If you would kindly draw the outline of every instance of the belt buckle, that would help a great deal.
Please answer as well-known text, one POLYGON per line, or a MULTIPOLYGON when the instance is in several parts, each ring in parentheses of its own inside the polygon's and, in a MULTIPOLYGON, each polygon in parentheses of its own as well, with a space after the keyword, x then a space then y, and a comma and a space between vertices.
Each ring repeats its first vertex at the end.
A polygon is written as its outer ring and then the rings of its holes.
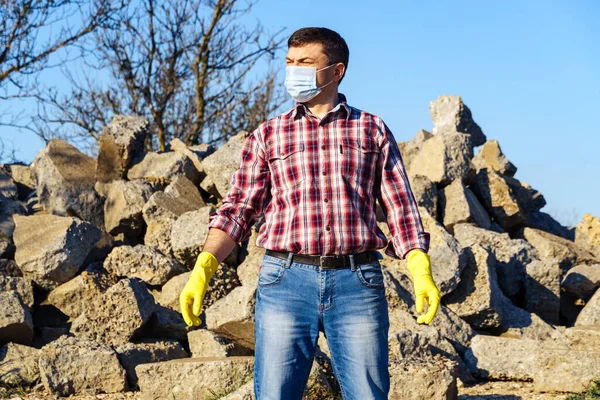
POLYGON ((326 255, 324 256, 320 256, 319 263, 321 269, 335 269, 335 267, 330 267, 326 266, 325 267, 323 263, 325 259, 332 258, 336 257, 334 256, 336 255, 326 255))

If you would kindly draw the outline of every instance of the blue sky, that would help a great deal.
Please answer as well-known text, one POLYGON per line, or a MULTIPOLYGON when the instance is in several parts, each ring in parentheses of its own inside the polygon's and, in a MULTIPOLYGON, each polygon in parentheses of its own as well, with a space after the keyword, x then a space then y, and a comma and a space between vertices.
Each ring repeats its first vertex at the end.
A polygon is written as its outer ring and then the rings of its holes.
MULTIPOLYGON (((271 32, 285 27, 285 37, 303 26, 324 26, 337 31, 344 37, 350 48, 349 69, 340 90, 352 105, 381 116, 399 141, 410 140, 419 129, 431 130, 433 126, 429 113, 429 102, 444 94, 460 95, 488 138, 498 140, 504 153, 519 168, 515 177, 528 183, 544 195, 548 205, 543 209, 565 224, 577 223, 586 211, 600 218, 600 156, 600 2, 595 0, 565 1, 511 1, 493 2, 471 1, 354 1, 306 0, 299 2, 260 0, 248 17, 250 21, 258 20, 271 32)), ((42 146, 40 141, 28 134, 0 128, 0 136, 19 149, 17 156, 29 163, 42 146)), ((285 53, 279 55, 283 71, 285 53)))

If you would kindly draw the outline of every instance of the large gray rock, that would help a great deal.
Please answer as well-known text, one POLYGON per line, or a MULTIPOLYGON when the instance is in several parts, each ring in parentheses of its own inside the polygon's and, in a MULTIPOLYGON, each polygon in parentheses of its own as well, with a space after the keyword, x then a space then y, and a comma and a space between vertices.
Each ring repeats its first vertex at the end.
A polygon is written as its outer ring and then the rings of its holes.
POLYGON ((230 189, 230 180, 233 174, 240 166, 242 150, 249 135, 247 131, 242 131, 231 137, 226 143, 213 153, 209 155, 202 160, 202 164, 208 177, 201 182, 200 187, 218 198, 224 198, 230 189))
POLYGON ((536 211, 527 214, 526 222, 526 226, 544 231, 563 238, 573 241, 575 240, 575 227, 565 227, 548 214, 540 211, 536 211))
POLYGON ((254 314, 256 302, 255 292, 257 287, 243 286, 239 286, 234 289, 226 296, 218 300, 206 310, 205 315, 206 328, 220 335, 237 342, 247 348, 254 349, 254 314))
POLYGON ((173 248, 172 250, 171 236, 173 224, 180 216, 187 212, 194 211, 206 206, 196 187, 191 181, 182 176, 177 176, 165 190, 164 192, 157 192, 153 194, 143 208, 143 217, 147 227, 144 239, 145 244, 155 247, 165 255, 172 256, 173 248))
POLYGON ((576 227, 575 238, 575 242, 580 246, 585 248, 600 258, 600 219, 586 212, 582 219, 576 227))
POLYGON ((8 343, 0 348, 0 386, 9 386, 13 387, 32 386, 39 380, 39 372, 38 363, 40 350, 33 347, 12 343, 8 343))
POLYGON ((504 294, 510 298, 515 298, 524 287, 526 265, 534 259, 538 258, 537 251, 528 243, 524 240, 520 239, 511 239, 509 235, 505 233, 498 233, 479 228, 470 224, 457 224, 454 228, 454 233, 462 247, 469 247, 475 244, 479 244, 486 247, 491 250, 497 260, 496 269, 499 284, 504 294))
POLYGON ((177 261, 166 256, 154 248, 146 245, 138 245, 134 246, 120 246, 113 249, 104 262, 104 267, 108 272, 120 277, 125 277, 138 278, 151 285, 164 285, 170 278, 187 271, 185 267, 177 261))
POLYGON ((452 400, 457 399, 458 394, 456 378, 453 374, 454 366, 452 361, 441 358, 428 358, 426 359, 413 359, 391 362, 389 367, 390 375, 390 385, 389 400, 396 400, 411 399, 420 400, 441 399, 452 400))
POLYGON ((152 194, 152 187, 146 182, 142 180, 136 181, 129 181, 117 180, 105 186, 105 193, 106 199, 104 205, 104 209, 105 227, 106 231, 112 235, 124 234, 124 235, 137 237, 143 233, 145 228, 145 223, 143 219, 142 212, 143 207, 152 194))
POLYGON ((531 228, 525 228, 519 234, 531 244, 537 251, 540 258, 556 259, 559 263, 561 268, 561 279, 571 267, 581 264, 594 264, 599 262, 600 260, 591 253, 585 249, 573 242, 558 236, 539 230, 531 228))
POLYGON ((425 176, 433 182, 441 186, 445 186, 456 180, 463 180, 467 175, 469 168, 471 156, 473 156, 470 136, 456 133, 439 136, 435 136, 425 141, 418 152, 407 167, 407 171, 410 176, 421 175, 425 176))
POLYGON ((211 207, 203 207, 197 210, 184 213, 173 223, 171 233, 171 244, 175 258, 190 269, 192 269, 200 253, 208 235, 208 231, 209 213, 214 209, 211 207))
POLYGON ((63 396, 84 393, 112 393, 121 392, 127 389, 126 373, 119 363, 116 352, 108 346, 88 340, 65 335, 43 347, 39 359, 39 370, 45 388, 51 393, 63 396))
POLYGON ((600 326, 589 325, 587 326, 582 326, 562 327, 561 332, 563 336, 557 340, 559 346, 567 346, 570 348, 578 350, 585 350, 600 351, 600 326))
POLYGON ((498 286, 496 274, 496 259, 487 248, 476 243, 464 249, 468 260, 466 268, 462 272, 460 284, 453 292, 443 297, 443 303, 474 328, 479 329, 498 328, 501 324, 501 316, 504 296, 498 286))
POLYGON ((388 264, 383 260, 382 264, 384 271, 384 279, 386 290, 386 298, 388 299, 390 326, 389 330, 390 334, 408 329, 415 332, 431 335, 433 331, 437 332, 454 346, 461 353, 468 348, 471 337, 475 335, 474 330, 462 319, 442 303, 430 325, 416 324, 417 316, 413 286, 407 274, 406 269, 388 264))
POLYGON ((72 279, 78 272, 100 238, 100 233, 99 229, 87 222, 71 217, 62 217, 49 214, 45 215, 23 216, 15 216, 16 229, 14 235, 14 240, 16 247, 15 259, 25 278, 31 279, 44 289, 50 290, 72 279))
POLYGON ((156 341, 146 340, 138 343, 129 343, 121 345, 115 349, 120 363, 126 371, 127 375, 128 385, 129 389, 137 387, 138 379, 135 369, 135 367, 141 364, 165 361, 176 359, 187 358, 188 354, 184 349, 179 342, 172 340, 160 340, 156 341))
POLYGON ((7 239, 13 236, 15 227, 15 223, 14 220, 17 215, 23 215, 27 214, 27 210, 23 202, 10 198, 0 196, 0 235, 7 239))
POLYGON ((553 326, 546 322, 538 316, 516 306, 509 299, 505 298, 503 300, 501 315, 502 319, 501 323, 502 325, 501 330, 505 336, 509 337, 524 338, 539 340, 543 340, 552 339, 560 336, 560 332, 553 326))
POLYGON ((8 277, 22 277, 23 275, 22 271, 19 268, 17 264, 14 260, 6 259, 0 259, 0 275, 8 277))
POLYGON ((170 150, 180 152, 184 154, 192 161, 194 165, 203 178, 205 175, 204 168, 202 164, 202 160, 206 157, 214 152, 215 150, 213 146, 209 144, 204 143, 196 146, 192 146, 188 147, 181 139, 177 138, 170 139, 169 146, 170 150))
POLYGON ((103 210, 103 201, 94 188, 95 182, 96 160, 81 152, 75 147, 60 139, 52 139, 36 156, 31 165, 36 179, 37 194, 45 210, 52 214, 63 216, 75 216, 83 220, 90 222, 98 227, 103 228, 104 221, 103 210))
POLYGON ((188 336, 189 347, 193 357, 223 357, 238 356, 253 355, 252 351, 227 338, 215 334, 215 333, 205 329, 198 329, 189 332, 187 338, 188 336))
POLYGON ((31 344, 33 336, 33 320, 29 308, 22 300, 19 294, 13 291, 0 292, 0 345, 10 342, 18 343, 27 345, 31 344))
MULTIPOLYGON (((11 237, 8 236, 3 233, 0 233, 0 259, 14 259, 15 247, 11 237)), ((0 274, 2 270, 0 267, 0 274)))
POLYGON ((168 281, 162 286, 160 294, 157 297, 157 302, 161 305, 172 309, 178 312, 181 312, 180 308, 179 297, 189 278, 192 272, 190 271, 175 276, 168 281))
POLYGON ((526 381, 532 379, 536 365, 535 352, 539 342, 537 340, 500 337, 481 335, 477 335, 471 341, 471 345, 465 354, 465 360, 472 373, 484 379, 511 380, 519 380, 526 381))
POLYGON ((410 177, 410 186, 418 206, 422 207, 427 210, 430 215, 436 219, 438 219, 438 192, 435 184, 425 176, 419 175, 410 177))
POLYGON ((474 383, 475 380, 457 352, 449 341, 443 337, 441 333, 435 329, 430 327, 417 331, 406 329, 396 331, 393 335, 389 336, 388 345, 390 362, 394 362, 400 360, 405 360, 418 359, 425 360, 433 358, 442 357, 454 362, 454 369, 451 374, 456 375, 463 383, 474 383))
POLYGON ((600 371, 600 351, 580 350, 575 350, 571 348, 544 348, 543 351, 536 352, 534 373, 533 374, 534 387, 537 392, 549 392, 554 391, 580 393, 584 391, 590 385, 591 381, 598 378, 598 371, 600 371))
POLYGON ((155 363, 141 364, 135 368, 138 378, 138 382, 141 392, 142 399, 158 399, 191 400, 209 398, 212 392, 225 392, 229 393, 237 389, 252 379, 254 366, 254 358, 250 356, 238 357, 214 358, 210 357, 181 359, 155 363))
POLYGON ((579 265, 571 268, 565 276, 561 284, 565 291, 579 299, 586 301, 588 301, 597 289, 600 288, 600 264, 596 264, 592 265, 579 265))
POLYGON ((185 322, 181 313, 169 308, 157 304, 153 314, 148 322, 136 334, 139 337, 161 339, 172 339, 186 342, 189 328, 185 322))
POLYGON ((87 309, 72 322, 71 332, 80 337, 88 338, 99 342, 115 346, 129 342, 140 328, 149 320, 156 306, 153 298, 144 284, 134 278, 121 280, 106 291, 102 297, 102 302, 94 308, 87 309))
POLYGON ((541 260, 534 260, 526 266, 525 295, 525 301, 524 308, 529 311, 536 314, 548 323, 556 325, 559 323, 560 305, 560 280, 561 273, 558 261, 554 259, 545 259, 541 260))
POLYGON ((110 122, 103 130, 100 138, 99 145, 96 173, 96 180, 101 183, 106 183, 125 178, 128 170, 136 158, 141 157, 144 153, 144 146, 149 124, 148 120, 144 117, 135 116, 115 115, 110 122))
POLYGON ((72 318, 76 318, 83 313, 85 309, 91 310, 102 306, 102 298, 103 294, 112 284, 116 283, 104 273, 90 269, 85 270, 74 278, 51 291, 47 298, 48 302, 65 314, 72 318))
POLYGON ((455 131, 472 135, 473 146, 478 146, 486 143, 486 137, 479 126, 474 121, 470 109, 464 104, 460 96, 452 95, 441 95, 435 100, 429 103, 430 114, 432 118, 434 126, 432 134, 437 135, 443 134, 446 132, 453 132, 455 131))
POLYGON ((545 199, 541 193, 534 189, 528 184, 511 177, 505 177, 506 182, 510 188, 521 208, 525 213, 525 217, 526 221, 530 219, 530 214, 537 212, 546 205, 545 199))
MULTIPOLYGON (((417 133, 410 141, 397 143, 404 163, 405 167, 408 167, 419 152, 421 148, 423 143, 434 136, 431 133, 422 129, 417 132, 417 133)), ((418 175, 408 177, 412 180, 411 181, 418 175)))
POLYGON ((492 139, 485 142, 480 150, 472 160, 472 167, 476 173, 483 168, 487 168, 496 171, 502 175, 509 176, 514 176, 518 168, 510 162, 503 153, 497 140, 492 139))
POLYGON ((596 290, 595 294, 593 295, 581 311, 578 316, 575 323, 576 326, 591 325, 600 325, 600 290, 596 290))
POLYGON ((516 380, 527 381, 533 380, 536 391, 582 392, 591 379, 596 378, 595 373, 600 369, 600 352, 596 350, 584 349, 573 346, 567 341, 517 339, 478 335, 471 342, 471 347, 465 355, 466 362, 475 374, 486 379, 516 380))
POLYGON ((10 164, 10 174, 17 187, 18 195, 18 199, 24 199, 35 190, 36 184, 34 175, 29 165, 15 164, 10 164))
POLYGON ((145 179, 159 182, 163 185, 167 185, 179 176, 184 176, 195 184, 199 183, 201 176, 194 164, 185 154, 178 152, 167 152, 161 153, 151 152, 144 155, 143 159, 132 166, 127 173, 127 179, 131 181, 138 179, 145 179))
POLYGON ((478 226, 485 229, 490 229, 491 225, 491 221, 486 211, 471 190, 465 186, 461 180, 457 180, 439 191, 441 218, 446 229, 452 233, 454 225, 458 223, 474 223, 478 226))
POLYGON ((0 275, 0 292, 7 292, 12 291, 18 294, 25 305, 29 307, 33 307, 34 303, 34 295, 32 282, 31 280, 19 277, 12 277, 4 276, 0 275))
POLYGON ((507 182, 507 177, 501 175, 495 171, 487 168, 482 168, 477 174, 471 182, 470 187, 489 214, 505 231, 513 231, 524 225, 525 221, 525 216, 524 211, 521 207, 516 196, 507 182))
MULTIPOLYGON (((9 173, 7 173, 0 171, 0 197, 14 200, 18 199, 18 192, 16 184, 9 173)), ((2 164, 2 170, 6 170, 4 167, 2 164)))

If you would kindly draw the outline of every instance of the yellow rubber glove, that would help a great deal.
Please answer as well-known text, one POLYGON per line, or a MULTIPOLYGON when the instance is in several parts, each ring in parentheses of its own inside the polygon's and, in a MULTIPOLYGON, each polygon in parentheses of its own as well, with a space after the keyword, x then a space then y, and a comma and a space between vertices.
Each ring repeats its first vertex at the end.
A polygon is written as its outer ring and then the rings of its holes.
POLYGON ((433 280, 431 273, 431 265, 429 255, 423 251, 419 250, 412 250, 408 256, 407 261, 407 268, 411 274, 415 292, 416 300, 416 307, 417 313, 423 312, 425 300, 428 304, 428 312, 417 317, 417 323, 421 323, 430 324, 438 310, 441 298, 440 293, 433 280))
POLYGON ((206 251, 202 251, 197 259, 193 270, 188 280, 179 297, 181 312, 185 322, 189 326, 198 326, 202 322, 199 316, 201 308, 205 295, 208 283, 218 268, 219 263, 216 257, 211 253, 206 251))

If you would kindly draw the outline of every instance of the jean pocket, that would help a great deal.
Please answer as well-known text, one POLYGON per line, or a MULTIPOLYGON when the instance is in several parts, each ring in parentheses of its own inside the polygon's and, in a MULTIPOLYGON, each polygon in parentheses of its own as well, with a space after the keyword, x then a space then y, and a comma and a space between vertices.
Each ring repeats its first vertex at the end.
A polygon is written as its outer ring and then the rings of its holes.
POLYGON ((258 286, 264 288, 274 286, 280 283, 282 279, 285 272, 285 268, 283 264, 286 261, 276 257, 265 255, 259 270, 258 277, 258 286))
POLYGON ((369 288, 378 289, 384 287, 384 279, 381 265, 378 259, 364 264, 357 265, 357 271, 356 271, 359 281, 365 286, 369 288))

